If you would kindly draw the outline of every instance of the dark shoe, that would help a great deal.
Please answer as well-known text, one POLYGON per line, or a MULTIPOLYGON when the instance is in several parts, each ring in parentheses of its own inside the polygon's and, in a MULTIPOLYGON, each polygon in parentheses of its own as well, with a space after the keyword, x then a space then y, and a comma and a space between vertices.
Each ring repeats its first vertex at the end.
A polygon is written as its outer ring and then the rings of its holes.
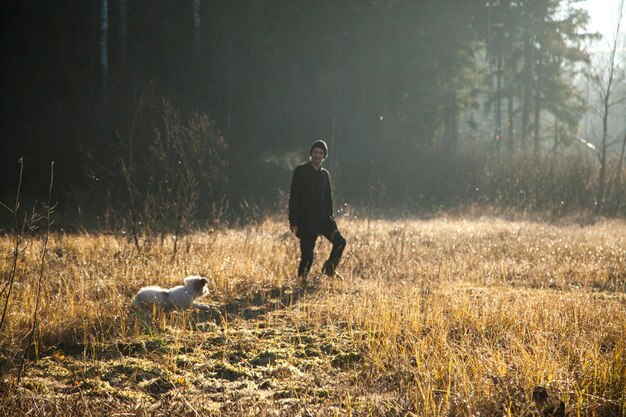
POLYGON ((305 274, 299 274, 298 276, 299 281, 300 279, 300 284, 304 289, 307 285, 307 279, 308 273, 303 273, 305 274))
POLYGON ((334 276, 336 272, 334 264, 330 261, 327 260, 324 264, 322 268, 322 273, 328 276, 334 276))

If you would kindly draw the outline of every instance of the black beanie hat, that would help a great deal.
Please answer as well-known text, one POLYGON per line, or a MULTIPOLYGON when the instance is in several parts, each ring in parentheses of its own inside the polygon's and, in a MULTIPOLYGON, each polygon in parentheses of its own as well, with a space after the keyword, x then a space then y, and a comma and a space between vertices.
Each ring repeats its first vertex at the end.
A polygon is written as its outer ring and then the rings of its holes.
POLYGON ((326 158, 328 154, 328 147, 325 141, 321 140, 317 140, 311 146, 309 154, 312 152, 313 148, 318 148, 323 150, 324 152, 324 158, 326 158))

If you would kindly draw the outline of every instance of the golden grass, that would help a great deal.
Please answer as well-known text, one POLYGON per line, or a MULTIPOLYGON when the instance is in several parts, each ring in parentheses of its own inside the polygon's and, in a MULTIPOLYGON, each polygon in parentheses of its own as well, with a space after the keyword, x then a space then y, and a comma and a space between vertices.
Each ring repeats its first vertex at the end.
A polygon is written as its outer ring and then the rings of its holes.
MULTIPOLYGON (((149 241, 138 255, 131 241, 122 236, 56 234, 51 237, 45 265, 39 327, 20 387, 12 386, 33 311, 42 241, 31 237, 19 258, 17 278, 0 344, 4 399, 0 401, 0 413, 87 415, 130 413, 137 415, 310 415, 439 416, 542 415, 550 403, 564 402, 566 415, 622 416, 626 409, 626 222, 609 221, 587 226, 481 219, 471 220, 442 218, 428 221, 380 221, 342 220, 340 225, 349 243, 340 269, 345 280, 312 277, 304 290, 295 279, 297 241, 285 232, 285 224, 269 220, 246 228, 194 233, 183 244, 183 249, 173 261, 171 239, 149 241), (177 286, 185 275, 201 273, 214 280, 208 301, 220 314, 175 314, 161 318, 153 329, 144 328, 128 308, 133 295, 143 285, 177 286), (532 399, 534 388, 546 387, 549 400, 532 399)), ((12 242, 9 236, 0 239, 3 277, 11 264, 12 242)), ((318 244, 316 269, 329 250, 328 242, 318 244)))

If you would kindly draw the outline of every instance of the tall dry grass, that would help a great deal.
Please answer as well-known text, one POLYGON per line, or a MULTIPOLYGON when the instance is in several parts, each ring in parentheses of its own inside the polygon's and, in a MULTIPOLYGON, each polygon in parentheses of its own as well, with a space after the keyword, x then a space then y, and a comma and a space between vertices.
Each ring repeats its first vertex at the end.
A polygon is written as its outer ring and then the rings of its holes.
MULTIPOLYGON (((265 381, 265 374, 249 378, 257 393, 234 387, 236 402, 220 402, 200 388, 201 366, 185 377, 190 381, 180 392, 188 405, 185 414, 216 415, 307 415, 387 415, 452 416, 497 415, 540 415, 548 412, 547 402, 564 403, 566 415, 624 416, 626 401, 626 222, 608 221, 586 226, 486 219, 469 220, 440 218, 428 221, 385 221, 343 220, 340 225, 349 242, 340 270, 345 280, 311 277, 312 288, 298 292, 295 278, 297 243, 280 222, 270 221, 238 229, 199 232, 189 236, 173 262, 171 241, 151 241, 138 256, 133 243, 123 236, 57 234, 50 237, 45 269, 38 336, 29 356, 34 361, 62 351, 82 363, 104 367, 106 347, 149 337, 129 312, 129 303, 137 289, 146 284, 177 285, 186 274, 202 273, 214 280, 209 301, 223 311, 225 319, 212 327, 189 327, 171 322, 162 328, 163 343, 188 343, 205 353, 218 344, 220 355, 202 355, 207 364, 226 357, 231 365, 255 361, 231 358, 259 348, 272 365, 298 368, 289 375, 276 371, 265 381), (289 409, 279 397, 264 398, 264 381, 271 385, 292 377, 289 409), (260 316, 227 315, 231 305, 267 307, 260 316), (317 348, 314 361, 303 362, 298 349, 305 344, 317 348), (249 334, 265 333, 272 329, 276 344, 262 338, 250 343, 249 334), (544 403, 532 394, 540 386, 550 395, 544 403)), ((41 242, 33 238, 21 252, 15 289, 0 344, 5 390, 10 385, 12 367, 21 351, 32 312, 41 242)), ((148 409, 158 396, 112 403, 96 395, 79 410, 96 414, 105 409, 136 410, 140 402, 148 409)), ((153 352, 143 359, 174 374, 180 352, 157 357, 153 352)), ((25 389, 11 390, 23 412, 44 409, 25 389)), ((2 271, 8 270, 12 255, 10 236, 1 239, 2 271)), ((323 240, 317 247, 317 268, 330 248, 323 240)), ((2 407, 16 406, 4 400, 2 407)))

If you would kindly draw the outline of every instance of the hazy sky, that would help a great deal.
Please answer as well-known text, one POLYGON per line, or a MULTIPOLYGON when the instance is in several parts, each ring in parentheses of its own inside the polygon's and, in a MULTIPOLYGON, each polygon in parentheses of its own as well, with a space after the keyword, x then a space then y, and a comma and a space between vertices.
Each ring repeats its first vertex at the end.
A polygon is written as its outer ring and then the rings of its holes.
MULTIPOLYGON (((578 4, 588 10, 591 18, 590 29, 601 33, 604 37, 603 42, 612 39, 616 28, 618 11, 620 0, 585 0, 578 4)), ((626 22, 622 21, 622 26, 625 30, 626 22)))

